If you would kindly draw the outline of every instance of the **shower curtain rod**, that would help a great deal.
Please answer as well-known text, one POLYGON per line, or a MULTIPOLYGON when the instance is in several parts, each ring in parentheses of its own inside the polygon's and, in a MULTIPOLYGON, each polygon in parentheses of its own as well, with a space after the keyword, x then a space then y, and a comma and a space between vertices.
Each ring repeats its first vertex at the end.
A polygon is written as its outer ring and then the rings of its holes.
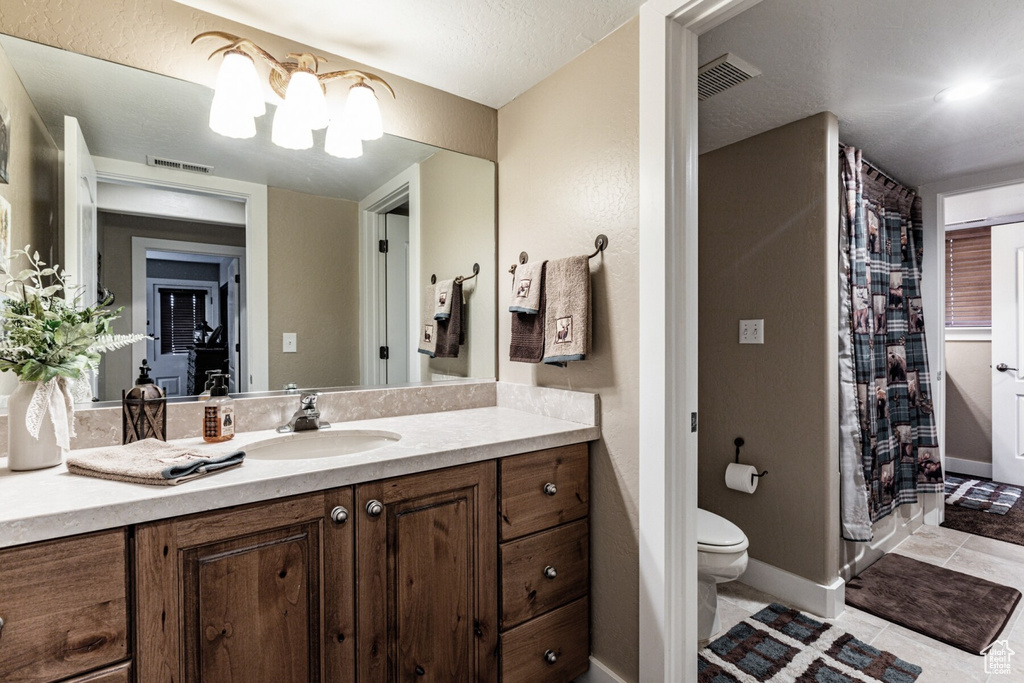
MULTIPOLYGON (((908 186, 895 179, 894 176, 888 173, 862 155, 862 163, 872 169, 887 180, 894 184, 907 190, 912 190, 908 186)), ((846 148, 847 145, 840 144, 841 150, 846 148)))

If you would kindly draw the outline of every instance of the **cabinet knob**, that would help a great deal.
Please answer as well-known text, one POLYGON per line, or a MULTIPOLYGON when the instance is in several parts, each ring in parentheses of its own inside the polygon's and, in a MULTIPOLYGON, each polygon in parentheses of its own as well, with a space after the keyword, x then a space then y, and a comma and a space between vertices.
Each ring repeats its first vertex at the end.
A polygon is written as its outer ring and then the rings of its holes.
POLYGON ((544 659, 549 665, 553 665, 557 662, 558 656, 553 650, 548 649, 544 654, 544 659))
POLYGON ((2 637, 2 633, 4 625, 4 620, 1 616, 0 619, 0 637, 2 637))
POLYGON ((544 485, 543 490, 545 494, 549 496, 553 496, 557 494, 557 488, 555 484, 549 482, 544 485))
POLYGON ((367 503, 365 508, 368 515, 372 517, 377 517, 381 515, 383 511, 384 507, 380 501, 376 500, 372 500, 367 503))
POLYGON ((335 506, 330 514, 332 521, 337 524, 344 524, 348 520, 349 514, 348 510, 342 506, 335 506))
POLYGON ((557 577, 557 573, 556 569, 552 566, 549 565, 544 568, 543 572, 546 578, 550 579, 554 579, 557 577))

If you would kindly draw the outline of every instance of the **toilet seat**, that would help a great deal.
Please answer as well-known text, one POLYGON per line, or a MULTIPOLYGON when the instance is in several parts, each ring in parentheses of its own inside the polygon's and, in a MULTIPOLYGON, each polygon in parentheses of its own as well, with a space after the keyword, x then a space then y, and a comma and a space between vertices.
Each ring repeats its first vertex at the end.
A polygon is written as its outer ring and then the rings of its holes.
POLYGON ((748 539, 740 528, 725 518, 703 509, 698 508, 697 529, 698 552, 717 553, 738 553, 746 550, 749 544, 748 539))

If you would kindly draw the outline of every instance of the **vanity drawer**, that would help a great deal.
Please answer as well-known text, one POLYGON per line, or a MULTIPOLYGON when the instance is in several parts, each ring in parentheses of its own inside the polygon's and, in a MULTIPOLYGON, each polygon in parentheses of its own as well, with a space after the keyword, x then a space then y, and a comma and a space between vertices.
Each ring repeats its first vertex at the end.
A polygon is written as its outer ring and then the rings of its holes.
POLYGON ((131 665, 129 661, 116 666, 87 674, 64 682, 65 683, 129 683, 131 680, 131 665))
POLYGON ((506 458, 500 461, 501 521, 501 540, 510 540, 584 517, 588 514, 589 504, 588 472, 589 466, 588 445, 584 443, 506 458))
POLYGON ((585 519, 501 545, 502 587, 502 629, 510 628, 586 594, 589 586, 589 545, 588 520, 585 519))
POLYGON ((568 682, 586 672, 589 667, 589 598, 584 598, 502 634, 501 639, 502 661, 502 683, 568 682))
POLYGON ((62 679, 127 659, 126 543, 123 529, 41 543, 0 551, 0 618, 4 619, 0 633, 0 681, 39 682, 62 679))

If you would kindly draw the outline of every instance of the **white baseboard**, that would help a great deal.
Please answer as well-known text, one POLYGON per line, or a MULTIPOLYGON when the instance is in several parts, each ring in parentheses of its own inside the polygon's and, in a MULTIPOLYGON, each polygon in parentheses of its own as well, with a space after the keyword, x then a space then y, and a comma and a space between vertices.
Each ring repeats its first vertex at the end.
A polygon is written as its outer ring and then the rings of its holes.
POLYGON ((575 679, 574 683, 628 683, 591 655, 590 660, 590 668, 584 675, 575 679))
POLYGON ((819 584, 766 563, 750 558, 746 572, 738 579, 743 583, 775 596, 788 604, 822 618, 836 618, 845 610, 845 583, 842 578, 837 578, 828 585, 819 584))
POLYGON ((992 464, 983 462, 956 458, 946 456, 945 461, 945 470, 952 473, 960 474, 991 479, 993 468, 992 464))

